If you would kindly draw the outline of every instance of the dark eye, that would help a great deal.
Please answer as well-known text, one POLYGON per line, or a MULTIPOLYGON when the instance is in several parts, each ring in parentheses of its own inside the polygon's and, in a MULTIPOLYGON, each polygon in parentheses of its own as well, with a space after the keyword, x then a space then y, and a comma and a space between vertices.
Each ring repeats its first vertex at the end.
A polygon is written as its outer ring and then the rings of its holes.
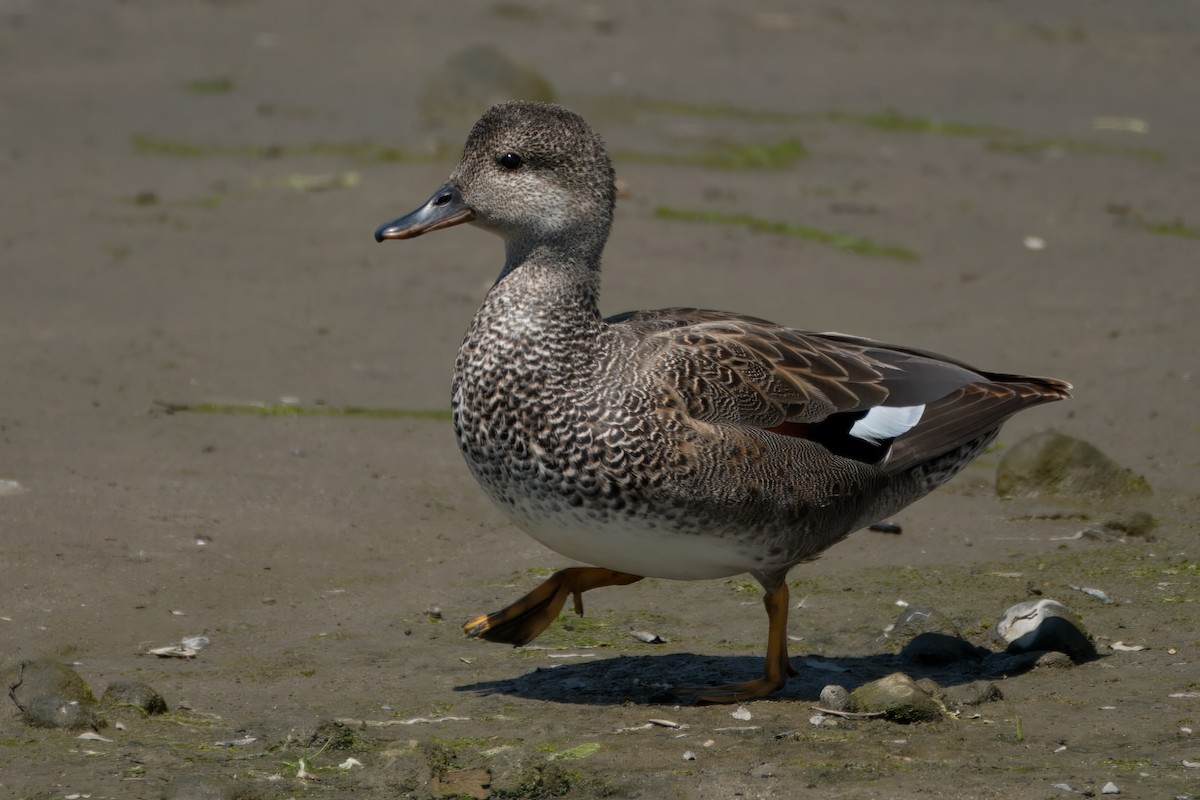
POLYGON ((521 156, 515 153, 510 152, 502 155, 498 158, 498 163, 507 170, 515 170, 521 167, 524 162, 521 156))

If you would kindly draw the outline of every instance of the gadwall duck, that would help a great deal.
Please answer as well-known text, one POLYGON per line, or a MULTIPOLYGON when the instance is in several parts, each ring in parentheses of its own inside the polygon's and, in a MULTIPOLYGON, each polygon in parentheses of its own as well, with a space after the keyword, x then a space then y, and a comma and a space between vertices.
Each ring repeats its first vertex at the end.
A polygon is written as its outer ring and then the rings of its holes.
POLYGON ((956 474, 992 441, 1005 419, 1025 408, 1069 397, 1070 385, 1059 380, 984 372, 938 354, 844 335, 807 333, 732 313, 684 308, 631 312, 604 319, 598 309, 601 254, 610 231, 615 201, 614 171, 601 140, 579 116, 557 105, 509 101, 493 107, 473 126, 457 167, 422 207, 376 230, 376 240, 405 239, 466 222, 495 233, 505 241, 506 261, 466 333, 453 370, 452 415, 459 446, 474 477, 513 522, 550 549, 589 566, 562 569, 511 606, 466 622, 466 635, 520 646, 532 641, 560 614, 568 597, 582 614, 581 593, 600 587, 631 584, 645 576, 682 580, 710 579, 749 573, 762 585, 768 620, 765 674, 745 683, 672 691, 700 702, 734 702, 767 696, 795 675, 787 655, 788 573, 856 530, 896 513, 956 474))

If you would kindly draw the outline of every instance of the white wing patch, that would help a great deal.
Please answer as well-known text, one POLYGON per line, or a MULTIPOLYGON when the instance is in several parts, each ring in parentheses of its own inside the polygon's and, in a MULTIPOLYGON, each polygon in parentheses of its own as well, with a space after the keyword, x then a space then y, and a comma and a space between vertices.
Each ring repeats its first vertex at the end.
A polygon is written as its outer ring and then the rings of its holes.
POLYGON ((913 428, 921 420, 925 405, 901 407, 875 406, 864 417, 856 421, 849 431, 850 435, 872 444, 879 444, 884 440, 898 437, 913 428))

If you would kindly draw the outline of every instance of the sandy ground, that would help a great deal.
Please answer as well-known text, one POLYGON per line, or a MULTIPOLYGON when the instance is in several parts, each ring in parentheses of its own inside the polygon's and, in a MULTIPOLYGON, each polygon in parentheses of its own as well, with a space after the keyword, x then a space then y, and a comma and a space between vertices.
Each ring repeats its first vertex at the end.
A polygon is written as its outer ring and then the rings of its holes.
POLYGON ((110 681, 137 677, 160 689, 173 711, 165 719, 112 716, 103 742, 24 726, 11 704, 0 716, 0 795, 12 797, 888 797, 1063 797, 1114 783, 1125 797, 1200 796, 1200 672, 1196 342, 1200 299, 1200 6, 1195 2, 935 2, 566 4, 100 0, 0 0, 0 481, 0 566, 0 662, 46 656, 74 664, 98 694, 110 681), (431 132, 417 115, 418 97, 449 55, 480 41, 534 65, 608 138, 627 189, 607 254, 605 311, 678 304, 731 309, 807 328, 840 330, 946 351, 987 368, 1060 376, 1077 385, 1077 400, 1024 413, 1001 436, 1005 445, 1050 426, 1092 442, 1151 481, 1155 538, 1116 543, 1066 539, 1108 509, 1002 503, 991 491, 995 454, 901 516, 902 536, 861 532, 794 574, 793 660, 801 673, 777 699, 735 708, 656 705, 661 686, 758 674, 766 619, 742 580, 687 584, 654 581, 588 595, 588 614, 522 651, 462 638, 458 622, 511 601, 564 560, 525 538, 484 501, 460 461, 446 420, 165 414, 159 402, 303 403, 413 410, 446 408, 450 367, 462 332, 502 259, 497 240, 466 230, 377 247, 372 228, 424 201, 450 164, 387 161, 379 147, 427 152, 438 135, 458 144, 467 128, 431 132), (1068 602, 1096 636, 1103 658, 1066 671, 1039 670, 999 682, 1005 699, 940 723, 906 727, 876 720, 813 726, 810 707, 826 682, 853 686, 897 668, 883 632, 901 600, 937 607, 974 637, 1032 590, 1068 602), (797 237, 654 217, 661 206, 758 217, 849 233, 916 252, 916 261, 861 256, 797 237), (644 157, 801 140, 809 158, 775 169, 721 169, 644 157), (193 660, 157 660, 144 652, 201 633, 211 641, 193 660), (348 719, 357 739, 322 748, 318 725, 348 719), (1116 601, 1106 605, 1070 586, 1101 587, 1116 601), (641 644, 628 629, 659 632, 668 644, 641 644), (342 188, 298 191, 313 176, 342 188), (1009 131, 965 131, 934 120, 1009 131), (1147 650, 1113 652, 1117 639, 1147 650))

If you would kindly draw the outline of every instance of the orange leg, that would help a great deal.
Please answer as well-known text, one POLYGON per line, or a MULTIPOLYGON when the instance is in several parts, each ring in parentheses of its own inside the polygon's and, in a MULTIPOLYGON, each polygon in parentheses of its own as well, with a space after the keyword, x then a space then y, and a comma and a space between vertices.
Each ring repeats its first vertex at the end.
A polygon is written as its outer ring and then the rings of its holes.
POLYGON ((627 585, 642 580, 641 576, 595 567, 575 567, 558 571, 528 594, 499 611, 472 619, 462 627, 468 637, 480 637, 492 641, 508 643, 518 646, 526 644, 542 633, 560 614, 568 596, 574 596, 574 610, 578 615, 583 616, 582 592, 607 586, 627 585))
POLYGON ((788 587, 785 582, 779 588, 767 591, 763 598, 769 621, 769 632, 764 677, 742 683, 700 688, 686 688, 676 687, 671 690, 675 695, 693 695, 695 703, 735 703, 765 697, 784 686, 789 676, 794 676, 798 673, 790 666, 787 650, 787 626, 789 595, 788 587))

